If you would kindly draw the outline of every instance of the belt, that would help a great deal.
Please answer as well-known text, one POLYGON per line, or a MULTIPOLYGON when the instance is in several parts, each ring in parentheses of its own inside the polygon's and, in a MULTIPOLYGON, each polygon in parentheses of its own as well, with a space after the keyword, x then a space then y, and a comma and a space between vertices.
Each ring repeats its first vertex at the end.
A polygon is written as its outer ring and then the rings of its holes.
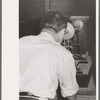
POLYGON ((19 92, 19 97, 27 97, 36 99, 41 100, 49 100, 49 98, 42 98, 38 96, 36 96, 29 92, 19 92))
POLYGON ((19 97, 32 98, 39 100, 41 98, 38 96, 36 96, 29 92, 19 92, 19 97))
POLYGON ((37 96, 36 96, 29 92, 19 92, 19 95, 22 96, 31 96, 39 98, 41 97, 37 96))

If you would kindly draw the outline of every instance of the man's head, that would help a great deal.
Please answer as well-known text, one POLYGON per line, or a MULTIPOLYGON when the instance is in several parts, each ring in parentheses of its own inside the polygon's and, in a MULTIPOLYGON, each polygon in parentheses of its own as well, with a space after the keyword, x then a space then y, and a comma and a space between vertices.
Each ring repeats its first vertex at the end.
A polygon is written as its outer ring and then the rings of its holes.
POLYGON ((56 41, 60 43, 62 42, 64 35, 64 34, 67 24, 65 17, 60 13, 56 11, 49 11, 49 13, 48 11, 42 19, 40 24, 40 28, 42 29, 53 30, 53 34, 56 41))

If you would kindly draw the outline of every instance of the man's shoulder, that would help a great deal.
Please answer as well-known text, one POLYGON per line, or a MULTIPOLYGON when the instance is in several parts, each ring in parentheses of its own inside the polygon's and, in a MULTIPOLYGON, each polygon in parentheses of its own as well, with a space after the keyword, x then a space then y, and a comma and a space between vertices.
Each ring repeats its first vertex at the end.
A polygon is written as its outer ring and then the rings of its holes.
POLYGON ((31 35, 27 36, 24 36, 18 39, 21 40, 31 37, 31 35))
POLYGON ((29 40, 34 37, 31 35, 27 36, 24 36, 19 39, 19 42, 24 42, 29 40))
POLYGON ((60 51, 61 49, 62 54, 67 55, 72 55, 72 53, 65 47, 61 45, 60 49, 61 47, 60 51))
POLYGON ((71 54, 71 52, 63 46, 59 44, 53 43, 55 44, 50 44, 50 47, 53 51, 58 52, 61 54, 71 54))

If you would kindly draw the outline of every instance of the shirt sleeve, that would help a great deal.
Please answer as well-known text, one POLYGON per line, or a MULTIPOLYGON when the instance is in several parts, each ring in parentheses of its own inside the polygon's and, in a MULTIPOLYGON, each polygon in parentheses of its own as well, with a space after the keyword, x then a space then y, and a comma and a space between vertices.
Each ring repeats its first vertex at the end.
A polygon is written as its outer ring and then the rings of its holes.
POLYGON ((59 80, 61 89, 61 93, 63 97, 71 96, 75 94, 76 94, 79 89, 79 87, 76 80, 76 72, 75 63, 71 53, 65 55, 63 55, 62 66, 60 66, 59 71, 59 80))

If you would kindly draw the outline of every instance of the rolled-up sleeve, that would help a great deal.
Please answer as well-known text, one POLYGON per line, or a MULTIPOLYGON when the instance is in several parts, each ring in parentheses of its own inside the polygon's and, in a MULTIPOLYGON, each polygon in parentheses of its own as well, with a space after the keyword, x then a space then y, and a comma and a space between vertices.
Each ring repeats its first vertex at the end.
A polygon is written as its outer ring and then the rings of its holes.
POLYGON ((71 96, 75 94, 76 94, 79 89, 79 87, 76 80, 76 70, 74 60, 72 56, 72 54, 68 53, 70 54, 62 55, 65 57, 63 59, 61 68, 59 68, 59 80, 61 89, 61 93, 63 97, 71 96))

